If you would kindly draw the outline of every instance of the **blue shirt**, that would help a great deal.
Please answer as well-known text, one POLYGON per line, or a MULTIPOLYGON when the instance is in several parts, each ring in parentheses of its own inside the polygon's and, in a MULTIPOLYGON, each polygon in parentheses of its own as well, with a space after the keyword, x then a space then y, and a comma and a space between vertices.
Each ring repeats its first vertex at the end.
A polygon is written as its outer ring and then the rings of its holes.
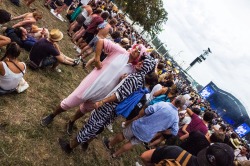
POLYGON ((177 135, 179 129, 178 122, 179 124, 178 110, 175 106, 170 103, 166 102, 159 102, 149 106, 144 110, 146 115, 138 119, 132 123, 132 131, 135 136, 140 140, 144 142, 150 142, 157 132, 164 131, 167 129, 171 129, 171 131, 173 135, 177 135))

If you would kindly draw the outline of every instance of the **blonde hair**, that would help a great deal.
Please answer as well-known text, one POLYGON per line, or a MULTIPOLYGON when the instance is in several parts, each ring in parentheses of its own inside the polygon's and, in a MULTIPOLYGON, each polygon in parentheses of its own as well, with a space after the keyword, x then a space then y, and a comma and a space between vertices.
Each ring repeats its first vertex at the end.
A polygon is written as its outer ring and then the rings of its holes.
POLYGON ((36 12, 33 12, 33 17, 37 20, 42 19, 43 15, 43 13, 38 11, 34 11, 36 12))

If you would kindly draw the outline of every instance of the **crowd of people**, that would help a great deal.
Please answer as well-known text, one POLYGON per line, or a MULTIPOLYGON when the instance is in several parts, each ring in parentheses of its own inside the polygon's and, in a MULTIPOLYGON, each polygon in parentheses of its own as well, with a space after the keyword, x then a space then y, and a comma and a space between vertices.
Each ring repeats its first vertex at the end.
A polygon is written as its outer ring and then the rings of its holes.
MULTIPOLYGON (((67 16, 69 23, 67 34, 70 36, 78 55, 74 58, 64 55, 61 51, 58 42, 63 39, 63 33, 56 27, 52 29, 40 28, 36 24, 44 15, 36 10, 15 17, 5 10, 0 9, 0 25, 15 20, 21 20, 9 28, 2 26, 4 34, 0 36, 0 47, 6 50, 0 62, 0 94, 4 95, 16 91, 26 71, 26 64, 17 60, 22 48, 29 52, 29 59, 27 66, 33 70, 48 68, 56 72, 61 72, 57 65, 61 64, 75 66, 82 64, 84 70, 90 71, 75 90, 59 103, 53 112, 42 118, 41 125, 45 127, 51 125, 57 115, 79 106, 67 124, 67 133, 72 136, 75 121, 87 114, 91 113, 87 121, 74 138, 70 141, 60 138, 59 144, 63 151, 69 154, 80 145, 85 152, 91 141, 105 129, 112 126, 117 117, 123 117, 124 121, 121 125, 121 131, 110 138, 102 137, 103 145, 111 154, 112 158, 122 157, 123 153, 128 153, 136 145, 141 144, 147 149, 139 156, 144 165, 165 165, 176 162, 181 165, 196 166, 204 166, 211 165, 215 166, 247 165, 250 152, 249 148, 245 142, 239 138, 230 125, 223 121, 216 112, 212 110, 209 103, 199 95, 169 62, 158 55, 151 47, 126 20, 123 14, 119 13, 117 7, 110 0, 66 0, 59 2, 55 0, 45 0, 44 7, 53 9, 54 14, 58 15, 67 9, 67 16), (121 143, 127 140, 120 148, 116 148, 117 144, 121 143)), ((29 8, 35 0, 26 0, 26 4, 29 8)), ((12 2, 19 5, 16 0, 12 2)))

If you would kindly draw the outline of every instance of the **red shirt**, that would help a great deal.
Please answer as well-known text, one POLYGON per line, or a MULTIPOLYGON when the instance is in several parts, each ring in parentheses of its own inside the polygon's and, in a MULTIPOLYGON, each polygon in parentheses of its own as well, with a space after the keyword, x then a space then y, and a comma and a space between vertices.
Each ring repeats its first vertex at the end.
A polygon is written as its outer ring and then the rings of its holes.
MULTIPOLYGON (((204 124, 202 119, 200 119, 198 115, 194 113, 193 114, 191 117, 192 119, 190 123, 187 127, 186 129, 189 133, 193 131, 199 131, 203 134, 205 134, 203 135, 207 134, 208 130, 208 127, 204 124)), ((180 130, 178 134, 179 137, 183 136, 185 134, 180 130)))
POLYGON ((99 24, 103 23, 104 20, 103 19, 101 16, 97 15, 97 16, 92 18, 92 20, 88 26, 87 30, 86 31, 86 32, 94 34, 97 34, 98 32, 97 28, 99 24))

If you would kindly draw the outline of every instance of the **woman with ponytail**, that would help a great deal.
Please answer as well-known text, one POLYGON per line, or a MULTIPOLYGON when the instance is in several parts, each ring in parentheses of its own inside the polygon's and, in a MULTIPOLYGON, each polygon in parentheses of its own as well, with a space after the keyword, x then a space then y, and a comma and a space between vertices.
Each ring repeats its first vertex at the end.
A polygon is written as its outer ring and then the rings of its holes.
POLYGON ((22 79, 26 70, 26 66, 25 63, 21 62, 17 59, 20 54, 20 47, 14 42, 12 42, 6 46, 6 52, 3 58, 1 58, 0 65, 0 95, 10 93, 16 90, 17 87, 19 83, 22 79))

